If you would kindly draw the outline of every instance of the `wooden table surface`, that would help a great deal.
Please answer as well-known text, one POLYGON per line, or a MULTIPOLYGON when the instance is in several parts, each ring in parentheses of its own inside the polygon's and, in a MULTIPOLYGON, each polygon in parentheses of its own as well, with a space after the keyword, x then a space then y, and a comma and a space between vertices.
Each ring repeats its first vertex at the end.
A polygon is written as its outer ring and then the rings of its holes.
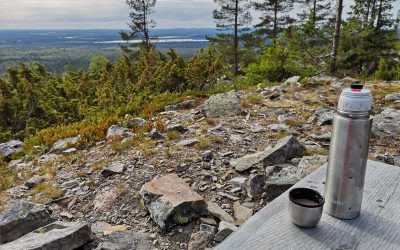
MULTIPOLYGON (((323 213, 321 220, 316 228, 306 229, 295 226, 290 220, 288 213, 288 190, 253 216, 236 232, 232 234, 224 241, 215 248, 219 250, 248 249, 254 250, 259 249, 372 249, 400 249, 400 167, 393 166, 373 161, 368 162, 361 215, 355 220, 340 220, 323 213)), ((293 187, 310 187, 323 193, 326 169, 325 165, 298 183, 293 187)))

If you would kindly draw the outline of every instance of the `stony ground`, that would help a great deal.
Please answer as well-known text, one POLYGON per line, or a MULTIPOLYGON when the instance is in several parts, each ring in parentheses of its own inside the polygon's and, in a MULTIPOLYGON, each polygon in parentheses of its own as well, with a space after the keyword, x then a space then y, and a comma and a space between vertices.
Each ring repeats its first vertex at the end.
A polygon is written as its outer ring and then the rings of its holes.
MULTIPOLYGON (((95 239, 85 245, 85 249, 95 249, 99 244, 103 244, 101 249, 123 249, 105 247, 103 242, 118 241, 118 232, 144 233, 139 235, 144 249, 200 249, 214 246, 225 237, 224 233, 233 231, 253 213, 257 212, 294 183, 326 162, 329 146, 332 116, 340 91, 351 79, 338 80, 327 77, 319 77, 299 83, 296 77, 279 86, 259 89, 255 88, 240 92, 211 97, 209 101, 189 101, 181 105, 167 107, 165 111, 146 121, 126 116, 126 124, 119 124, 109 129, 106 141, 97 143, 94 147, 84 150, 77 150, 73 147, 80 137, 58 142, 49 153, 32 160, 28 158, 10 162, 9 167, 18 171, 18 176, 24 184, 10 189, 6 193, 8 203, 21 199, 48 205, 53 220, 89 222, 95 239), (145 196, 140 191, 144 184, 169 174, 175 174, 189 187, 208 202, 208 210, 201 220, 196 219, 174 226, 177 222, 167 221, 165 228, 154 219, 160 208, 151 207, 154 197, 147 203, 140 200, 145 196), (281 142, 291 136, 304 148, 298 154, 272 161, 252 160, 254 153, 275 150, 277 142, 281 142), (137 127, 150 126, 155 128, 149 133, 138 132, 137 127), (228 227, 220 223, 229 222, 228 227), (117 238, 106 237, 111 234, 117 238)), ((366 82, 374 95, 374 124, 369 158, 400 166, 400 83, 366 82)), ((179 184, 173 179, 165 179, 171 187, 179 184)))

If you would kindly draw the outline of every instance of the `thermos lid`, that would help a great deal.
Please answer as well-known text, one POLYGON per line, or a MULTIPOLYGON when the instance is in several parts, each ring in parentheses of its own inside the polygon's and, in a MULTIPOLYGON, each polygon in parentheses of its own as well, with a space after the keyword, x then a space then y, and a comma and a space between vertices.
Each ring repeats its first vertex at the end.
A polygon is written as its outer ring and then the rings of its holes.
POLYGON ((371 92, 369 89, 365 88, 358 82, 353 82, 351 86, 351 88, 347 88, 343 90, 339 99, 338 108, 339 110, 344 111, 367 112, 371 110, 372 104, 372 99, 371 92))

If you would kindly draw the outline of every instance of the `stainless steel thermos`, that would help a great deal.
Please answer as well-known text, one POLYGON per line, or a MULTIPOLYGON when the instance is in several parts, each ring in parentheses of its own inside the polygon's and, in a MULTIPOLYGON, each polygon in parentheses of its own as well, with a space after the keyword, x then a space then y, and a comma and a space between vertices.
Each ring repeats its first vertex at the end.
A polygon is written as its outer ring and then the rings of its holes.
POLYGON ((368 154, 370 133, 372 124, 371 111, 372 101, 371 92, 358 83, 353 83, 351 87, 343 90, 340 97, 337 110, 334 115, 327 173, 325 187, 325 200, 324 211, 330 215, 342 219, 353 219, 359 216, 361 208, 366 169, 368 154))

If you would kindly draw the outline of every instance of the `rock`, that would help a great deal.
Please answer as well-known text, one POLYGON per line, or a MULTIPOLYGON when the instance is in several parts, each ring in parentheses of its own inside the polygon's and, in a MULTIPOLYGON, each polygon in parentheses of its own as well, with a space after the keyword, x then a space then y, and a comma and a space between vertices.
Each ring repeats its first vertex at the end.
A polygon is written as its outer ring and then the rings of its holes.
POLYGON ((200 222, 201 224, 205 224, 215 226, 217 226, 217 221, 216 223, 215 219, 211 218, 200 218, 200 222))
POLYGON ((264 116, 268 117, 272 117, 276 116, 283 115, 289 112, 289 110, 285 108, 275 107, 271 107, 273 108, 267 107, 269 108, 263 108, 259 110, 258 109, 258 113, 264 116))
POLYGON ((21 200, 17 200, 8 205, 5 211, 0 214, 0 249, 2 244, 12 241, 30 232, 48 224, 52 222, 50 215, 44 206, 37 204, 32 203, 21 200))
POLYGON ((112 226, 108 223, 104 222, 98 222, 91 224, 91 229, 94 234, 102 234, 105 229, 110 227, 112 226))
POLYGON ((286 131, 290 130, 289 126, 288 126, 284 124, 271 124, 267 126, 268 128, 269 129, 273 131, 286 131))
POLYGON ((122 231, 117 231, 105 236, 102 243, 100 243, 96 250, 148 250, 152 249, 152 239, 150 235, 131 231, 124 230, 122 231))
POLYGON ((342 79, 342 81, 349 85, 354 82, 358 81, 360 80, 347 76, 346 77, 342 79))
POLYGON ((105 178, 115 174, 122 174, 126 169, 126 167, 124 163, 120 162, 116 162, 112 163, 103 168, 103 169, 101 172, 102 176, 105 177, 105 178))
POLYGON ((332 124, 333 121, 334 111, 329 108, 325 107, 319 107, 315 112, 308 120, 308 123, 315 124, 316 124, 319 126, 327 125, 328 124, 332 124))
POLYGON ((213 154, 211 150, 206 150, 208 151, 203 151, 201 154, 202 159, 205 161, 211 161, 213 157, 213 154))
POLYGON ((14 241, 4 245, 0 245, 0 249, 4 250, 35 249, 55 249, 60 250, 75 249, 83 245, 92 239, 92 234, 89 226, 87 223, 77 222, 64 222, 58 221, 38 229, 14 241))
POLYGON ((79 182, 76 180, 73 180, 65 182, 60 185, 60 188, 67 189, 69 189, 79 186, 79 182))
POLYGON ((116 232, 124 231, 128 229, 129 228, 125 225, 115 225, 117 226, 112 226, 108 227, 103 230, 103 233, 105 236, 113 233, 116 232))
POLYGON ((65 155, 68 155, 76 153, 78 150, 75 148, 70 148, 66 150, 65 149, 62 153, 65 155))
POLYGON ((329 82, 333 82, 337 80, 335 77, 323 75, 319 75, 317 76, 309 77, 308 79, 312 81, 316 81, 329 82))
POLYGON ((111 210, 116 201, 118 197, 115 191, 116 190, 110 190, 108 191, 102 190, 96 194, 94 201, 94 206, 93 210, 96 212, 106 212, 111 210))
POLYGON ((289 113, 281 115, 278 116, 277 119, 279 123, 282 123, 286 121, 291 119, 293 120, 297 119, 296 113, 292 112, 293 113, 289 113))
POLYGON ((118 137, 121 138, 128 138, 133 136, 133 133, 128 130, 130 129, 122 127, 118 125, 112 125, 107 131, 106 138, 107 140, 118 137))
POLYGON ((67 212, 64 212, 60 213, 60 216, 64 218, 70 219, 70 220, 74 218, 74 215, 71 214, 67 212))
POLYGON ((265 175, 257 174, 255 175, 251 175, 249 178, 249 179, 246 184, 246 188, 248 196, 252 199, 255 200, 259 199, 264 190, 266 180, 266 176, 265 175))
POLYGON ((264 151, 259 152, 252 154, 246 155, 240 158, 232 160, 230 163, 238 172, 242 172, 251 168, 255 165, 262 162, 265 166, 269 166, 275 164, 281 163, 294 157, 299 156, 304 153, 304 148, 293 136, 289 136, 278 141, 272 148, 268 148, 264 151))
POLYGON ((184 133, 188 131, 189 130, 181 125, 177 124, 172 124, 174 125, 168 125, 166 128, 166 132, 175 132, 184 133))
POLYGON ((207 209, 206 203, 202 197, 191 189, 183 180, 174 174, 170 174, 154 180, 143 185, 140 191, 142 205, 145 207, 150 214, 151 218, 163 229, 168 229, 175 225, 188 223, 194 218, 206 213, 207 209))
POLYGON ((296 178, 292 178, 288 177, 289 178, 283 178, 272 180, 270 180, 266 181, 265 186, 265 191, 272 197, 276 197, 280 195, 290 188, 300 180, 296 178))
POLYGON ((218 242, 222 242, 225 239, 232 233, 238 230, 238 227, 230 223, 225 221, 221 221, 219 225, 218 231, 214 239, 214 240, 218 242))
POLYGON ((190 147, 195 145, 200 142, 199 140, 195 139, 187 139, 189 140, 184 140, 177 143, 176 145, 179 146, 186 147, 190 147))
POLYGON ((316 140, 321 141, 330 142, 331 138, 331 132, 326 132, 328 133, 319 133, 311 135, 312 138, 316 140))
POLYGON ((232 143, 235 144, 240 144, 243 140, 243 138, 239 135, 235 134, 231 134, 229 138, 232 143))
POLYGON ((238 188, 242 189, 246 186, 245 185, 247 178, 241 177, 238 177, 234 178, 230 180, 230 185, 231 183, 232 188, 238 188))
POLYGON ((188 109, 193 108, 196 104, 196 100, 185 100, 187 101, 183 101, 183 102, 171 105, 165 106, 165 111, 171 111, 183 109, 188 109))
POLYGON ((256 133, 265 132, 266 130, 261 124, 257 123, 250 126, 250 131, 254 133, 256 133))
POLYGON ((149 132, 149 135, 152 139, 157 140, 161 140, 165 139, 165 136, 161 133, 155 128, 153 129, 149 132))
POLYGON ((400 110, 399 110, 392 108, 388 108, 384 110, 380 113, 381 114, 375 116, 371 131, 372 131, 372 135, 379 137, 380 136, 385 136, 396 137, 400 135, 400 110))
POLYGON ((40 163, 44 163, 54 161, 58 159, 56 158, 60 157, 56 154, 45 154, 43 155, 38 158, 38 162, 40 163))
POLYGON ((184 172, 190 168, 190 166, 184 163, 180 164, 180 163, 176 165, 175 170, 177 173, 181 173, 184 172))
POLYGON ((348 85, 341 81, 335 81, 331 84, 331 88, 332 90, 336 90, 338 91, 342 90, 348 86, 348 85))
POLYGON ((5 158, 9 156, 14 153, 21 151, 24 145, 24 143, 20 141, 16 140, 12 140, 10 141, 5 143, 1 143, 0 146, 0 154, 5 158))
POLYGON ((286 80, 284 84, 289 85, 294 84, 299 82, 300 78, 300 76, 294 76, 286 80))
POLYGON ((225 117, 238 116, 244 114, 243 108, 240 102, 240 100, 236 92, 232 91, 226 93, 218 94, 211 96, 205 103, 202 108, 203 114, 207 117, 225 117))
POLYGON ((128 119, 128 127, 131 128, 142 128, 147 124, 147 120, 143 119, 139 117, 137 117, 129 119, 126 116, 126 119, 128 119))
POLYGON ((59 151, 67 149, 67 148, 77 144, 78 143, 80 139, 80 135, 77 135, 79 136, 67 138, 61 139, 55 142, 52 147, 50 151, 59 151))
POLYGON ((203 250, 211 246, 211 243, 214 235, 208 232, 200 231, 198 232, 192 233, 188 246, 188 250, 203 250))
POLYGON ((45 179, 42 176, 36 175, 32 177, 24 184, 28 189, 32 189, 33 188, 43 181, 45 179))
POLYGON ((233 217, 224 210, 217 204, 213 202, 209 201, 208 203, 207 201, 207 209, 210 214, 222 221, 226 221, 230 223, 235 223, 235 221, 233 217))
POLYGON ((206 224, 200 224, 199 231, 208 232, 212 234, 215 234, 216 230, 216 227, 212 225, 206 224))
POLYGON ((228 194, 224 192, 218 192, 217 194, 222 197, 227 198, 233 201, 235 201, 239 200, 239 197, 228 194))
POLYGON ((241 202, 234 202, 233 207, 234 216, 238 225, 241 225, 253 215, 253 210, 244 206, 239 203, 241 202))
POLYGON ((400 99, 400 93, 391 93, 393 94, 389 94, 385 96, 385 101, 399 101, 400 99))
POLYGON ((320 167, 328 161, 328 156, 318 155, 314 155, 312 156, 304 156, 298 165, 298 168, 303 169, 301 174, 301 178, 302 178, 310 174, 320 167))

